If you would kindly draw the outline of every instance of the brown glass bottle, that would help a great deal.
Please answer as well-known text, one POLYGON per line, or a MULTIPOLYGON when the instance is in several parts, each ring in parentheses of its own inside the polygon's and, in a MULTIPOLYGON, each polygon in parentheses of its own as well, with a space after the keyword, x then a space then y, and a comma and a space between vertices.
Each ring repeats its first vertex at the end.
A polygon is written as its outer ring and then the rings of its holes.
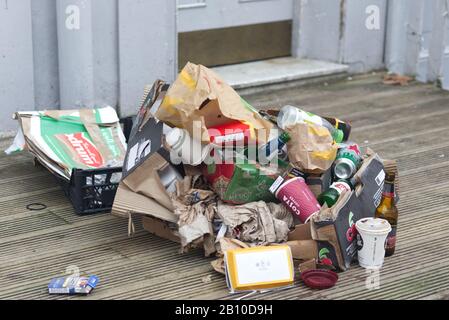
POLYGON ((392 229, 387 238, 385 247, 386 249, 385 256, 387 257, 393 255, 395 250, 396 240, 396 234, 398 219, 398 211, 394 201, 394 187, 395 177, 394 173, 387 173, 384 184, 384 188, 381 201, 379 205, 376 210, 375 217, 384 219, 388 221, 391 225, 392 229))

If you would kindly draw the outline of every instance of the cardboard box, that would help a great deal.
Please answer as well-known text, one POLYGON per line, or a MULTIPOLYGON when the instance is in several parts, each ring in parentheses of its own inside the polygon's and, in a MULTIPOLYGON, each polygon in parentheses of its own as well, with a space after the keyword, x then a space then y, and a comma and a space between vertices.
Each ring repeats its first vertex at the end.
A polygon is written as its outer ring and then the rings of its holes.
POLYGON ((147 231, 157 236, 177 243, 181 242, 176 230, 169 227, 169 222, 149 216, 144 216, 142 220, 143 228, 147 231))
POLYGON ((311 220, 312 238, 315 240, 328 242, 335 250, 337 257, 339 269, 345 270, 350 267, 351 262, 356 258, 357 251, 355 223, 360 219, 367 217, 373 217, 377 207, 380 203, 385 175, 383 164, 377 154, 373 154, 364 160, 362 166, 355 175, 356 185, 355 190, 343 194, 332 208, 323 207, 319 214, 315 215, 311 220))
MULTIPOLYGON (((112 214, 123 217, 128 217, 132 214, 140 214, 159 219, 154 221, 163 221, 169 223, 176 223, 178 219, 173 212, 172 203, 166 189, 173 188, 175 180, 182 178, 185 172, 182 165, 172 165, 169 161, 169 153, 165 148, 163 142, 163 132, 169 128, 154 118, 151 111, 160 104, 167 89, 167 85, 161 81, 156 81, 152 88, 146 94, 131 133, 124 162, 122 179, 118 187, 112 210, 112 214)), ((162 223, 157 223, 151 229, 153 233, 167 236, 170 240, 172 236, 166 233, 162 223)), ((143 220, 149 230, 150 219, 143 220)))
POLYGON ((311 227, 310 223, 295 226, 295 229, 289 233, 288 242, 286 243, 290 248, 294 259, 300 260, 301 263, 299 267, 304 271, 304 269, 310 269, 313 261, 314 264, 319 263, 326 265, 331 265, 338 268, 339 263, 337 255, 337 249, 330 243, 326 241, 321 241, 313 240, 311 227))

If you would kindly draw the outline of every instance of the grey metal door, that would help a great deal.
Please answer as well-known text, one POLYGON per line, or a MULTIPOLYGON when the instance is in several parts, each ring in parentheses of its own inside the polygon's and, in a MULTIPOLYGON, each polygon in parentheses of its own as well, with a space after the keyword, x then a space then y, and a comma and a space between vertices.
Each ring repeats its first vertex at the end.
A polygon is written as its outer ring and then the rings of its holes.
POLYGON ((290 55, 291 49, 291 23, 293 15, 293 0, 177 0, 177 25, 179 45, 179 59, 180 68, 188 60, 210 66, 264 59, 272 57, 290 55))
POLYGON ((272 22, 288 20, 292 20, 293 6, 293 0, 178 0, 178 32, 184 32, 231 27, 272 22))

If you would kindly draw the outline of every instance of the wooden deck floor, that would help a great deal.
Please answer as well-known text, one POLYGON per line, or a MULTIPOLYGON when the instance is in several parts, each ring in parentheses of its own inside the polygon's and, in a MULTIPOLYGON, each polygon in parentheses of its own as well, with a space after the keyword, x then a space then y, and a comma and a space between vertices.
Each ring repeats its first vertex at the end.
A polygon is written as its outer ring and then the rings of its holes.
MULTIPOLYGON (((355 267, 341 274, 337 287, 322 291, 311 291, 298 281, 292 289, 253 296, 257 299, 273 298, 278 299, 396 299, 449 298, 449 207, 449 94, 429 85, 415 84, 405 87, 386 86, 381 83, 381 74, 358 77, 330 84, 273 91, 245 97, 255 106, 262 107, 294 104, 324 115, 331 115, 352 121, 353 128, 352 140, 364 145, 368 145, 383 156, 399 160, 401 199, 399 206, 400 214, 397 253, 387 259, 380 275, 380 290, 369 290, 365 288, 366 274, 363 268, 355 267)), ((178 245, 151 235, 140 229, 133 238, 127 238, 127 221, 105 214, 81 217, 75 215, 69 203, 51 176, 44 169, 33 167, 30 156, 24 153, 12 156, 0 155, 0 299, 66 299, 66 296, 49 296, 45 290, 50 278, 64 274, 68 266, 78 266, 82 272, 99 275, 101 283, 89 297, 71 297, 75 299, 233 299, 228 295, 223 276, 214 272, 209 263, 211 259, 204 258, 199 250, 184 254, 178 254, 178 245), (27 211, 26 205, 33 202, 45 203, 49 208, 41 211, 27 211), (211 275, 211 281, 201 281, 205 275, 211 275)))

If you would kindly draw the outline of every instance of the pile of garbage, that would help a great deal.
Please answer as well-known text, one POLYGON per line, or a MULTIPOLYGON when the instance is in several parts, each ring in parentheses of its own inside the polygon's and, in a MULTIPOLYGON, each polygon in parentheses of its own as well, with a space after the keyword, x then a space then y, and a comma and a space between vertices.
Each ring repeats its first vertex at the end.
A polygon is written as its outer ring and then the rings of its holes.
POLYGON ((225 274, 231 291, 264 289, 292 285, 294 281, 294 268, 298 266, 305 283, 318 288, 324 288, 333 285, 338 277, 332 271, 346 271, 358 257, 361 266, 381 268, 385 251, 394 247, 397 218, 386 204, 386 198, 398 200, 394 187, 397 180, 396 161, 382 159, 373 151, 368 149, 362 153, 358 145, 350 140, 351 127, 349 123, 333 118, 324 118, 293 106, 285 106, 278 110, 258 111, 242 98, 214 72, 203 66, 188 63, 171 85, 159 80, 146 90, 131 133, 123 165, 122 178, 116 194, 112 210, 113 214, 130 219, 129 232, 134 230, 133 216, 142 215, 144 228, 154 234, 180 243, 181 251, 185 252, 194 247, 203 247, 206 256, 216 255, 217 259, 212 262, 214 269, 225 274), (323 281, 314 285, 313 279, 321 277, 323 281))

